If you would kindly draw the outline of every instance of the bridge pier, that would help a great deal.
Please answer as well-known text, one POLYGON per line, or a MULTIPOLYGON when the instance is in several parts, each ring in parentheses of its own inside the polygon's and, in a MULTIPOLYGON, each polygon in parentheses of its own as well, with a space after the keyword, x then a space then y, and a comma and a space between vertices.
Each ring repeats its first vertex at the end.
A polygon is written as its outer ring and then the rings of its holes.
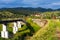
POLYGON ((12 23, 14 24, 13 31, 13 32, 15 35, 18 30, 17 23, 16 22, 12 23))
POLYGON ((6 24, 2 24, 3 28, 2 27, 3 30, 1 32, 1 37, 4 38, 8 38, 8 32, 6 26, 6 24))
POLYGON ((21 28, 21 24, 20 21, 17 21, 17 24, 18 28, 21 28))
POLYGON ((13 22, 13 26, 14 24, 13 28, 13 32, 15 35, 18 30, 18 28, 21 28, 21 20, 23 25, 23 21, 25 23, 24 21, 19 19, 20 20, 10 20, 0 21, 0 24, 2 24, 2 28, 1 35, 2 38, 8 38, 9 37, 7 29, 7 25, 5 24, 13 22))

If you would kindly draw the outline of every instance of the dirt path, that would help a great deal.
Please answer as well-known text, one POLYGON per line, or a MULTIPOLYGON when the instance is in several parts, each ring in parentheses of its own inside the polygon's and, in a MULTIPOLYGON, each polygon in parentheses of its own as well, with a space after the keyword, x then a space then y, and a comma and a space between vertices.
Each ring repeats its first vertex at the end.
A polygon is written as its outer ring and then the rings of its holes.
MULTIPOLYGON (((60 29, 57 25, 56 32, 56 36, 58 40, 60 40, 60 29)), ((60 23, 59 18, 58 20, 55 20, 53 21, 59 24, 60 23)))
POLYGON ((37 19, 33 19, 33 23, 34 22, 41 27, 44 27, 46 25, 47 21, 48 20, 43 20, 37 19))
POLYGON ((59 40, 60 40, 60 31, 58 27, 56 31, 56 35, 58 39, 59 40))

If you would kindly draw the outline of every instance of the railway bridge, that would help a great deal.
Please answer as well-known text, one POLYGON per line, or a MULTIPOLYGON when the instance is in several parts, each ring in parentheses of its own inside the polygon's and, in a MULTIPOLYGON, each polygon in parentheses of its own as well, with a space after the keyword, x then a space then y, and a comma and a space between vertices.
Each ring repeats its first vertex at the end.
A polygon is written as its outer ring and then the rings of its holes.
POLYGON ((5 20, 1 21, 0 19, 0 24, 2 24, 2 28, 1 35, 2 38, 8 38, 8 35, 7 26, 8 28, 7 23, 9 23, 13 22, 13 31, 12 29, 13 33, 13 34, 17 34, 16 33, 18 30, 18 28, 21 28, 21 24, 22 26, 21 22, 26 23, 23 19, 19 19, 15 20, 5 20))

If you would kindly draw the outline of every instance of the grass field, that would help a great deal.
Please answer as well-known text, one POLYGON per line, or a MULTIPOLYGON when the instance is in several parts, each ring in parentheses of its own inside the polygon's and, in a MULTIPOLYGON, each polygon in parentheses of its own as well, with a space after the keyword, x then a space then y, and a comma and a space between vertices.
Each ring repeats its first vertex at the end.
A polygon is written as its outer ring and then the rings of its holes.
POLYGON ((33 37, 31 37, 31 39, 28 40, 58 40, 57 36, 56 36, 56 28, 59 26, 60 27, 60 25, 59 25, 60 23, 59 21, 57 22, 57 20, 55 21, 54 20, 48 20, 48 22, 47 25, 43 28, 40 29, 35 35, 33 35, 33 37), (57 22, 57 23, 56 23, 57 22), (59 22, 59 23, 58 22, 59 22))
MULTIPOLYGON (((59 19, 45 19, 49 22, 42 28, 40 26, 33 22, 31 18, 29 18, 26 20, 27 24, 28 25, 24 25, 21 29, 20 27, 18 31, 15 35, 11 35, 14 37, 7 39, 5 39, 0 37, 1 40, 20 40, 18 39, 23 40, 58 40, 56 33, 56 29, 59 28, 59 33, 60 31, 60 23, 59 19)), ((12 33, 13 28, 12 30, 13 25, 14 24, 10 23, 6 26, 8 26, 8 29, 9 33, 12 33)), ((0 33, 2 30, 2 24, 0 24, 0 33)))

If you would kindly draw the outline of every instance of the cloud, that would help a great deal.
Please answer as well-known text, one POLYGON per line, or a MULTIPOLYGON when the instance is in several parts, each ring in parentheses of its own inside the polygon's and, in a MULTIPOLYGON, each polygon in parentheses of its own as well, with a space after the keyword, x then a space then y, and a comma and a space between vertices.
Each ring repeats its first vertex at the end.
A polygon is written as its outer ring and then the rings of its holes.
POLYGON ((49 8, 53 8, 54 6, 57 7, 55 6, 60 5, 60 1, 59 3, 60 0, 0 0, 0 8, 3 7, 20 7, 18 6, 23 7, 40 7, 49 8))
POLYGON ((46 6, 54 7, 55 6, 60 6, 60 2, 55 2, 45 5, 46 6))
POLYGON ((0 0, 0 8, 4 8, 13 7, 19 7, 21 4, 22 6, 21 1, 23 0, 0 0))
POLYGON ((0 0, 1 3, 11 3, 17 1, 15 0, 0 0))
MULTIPOLYGON (((50 6, 51 8, 50 4, 55 1, 49 0, 23 0, 22 2, 23 4, 27 4, 31 6, 32 7, 42 7, 40 6, 45 7, 49 7, 50 6)), ((29 7, 29 6, 28 5, 28 7, 29 7)))
POLYGON ((40 3, 38 1, 40 0, 31 0, 33 1, 29 0, 23 0, 22 3, 25 4, 35 4, 40 3))
POLYGON ((23 0, 22 3, 26 5, 22 5, 25 7, 35 7, 39 6, 41 2, 40 1, 42 0, 23 0))
POLYGON ((53 3, 50 5, 60 5, 60 2, 55 2, 57 3, 53 3))

